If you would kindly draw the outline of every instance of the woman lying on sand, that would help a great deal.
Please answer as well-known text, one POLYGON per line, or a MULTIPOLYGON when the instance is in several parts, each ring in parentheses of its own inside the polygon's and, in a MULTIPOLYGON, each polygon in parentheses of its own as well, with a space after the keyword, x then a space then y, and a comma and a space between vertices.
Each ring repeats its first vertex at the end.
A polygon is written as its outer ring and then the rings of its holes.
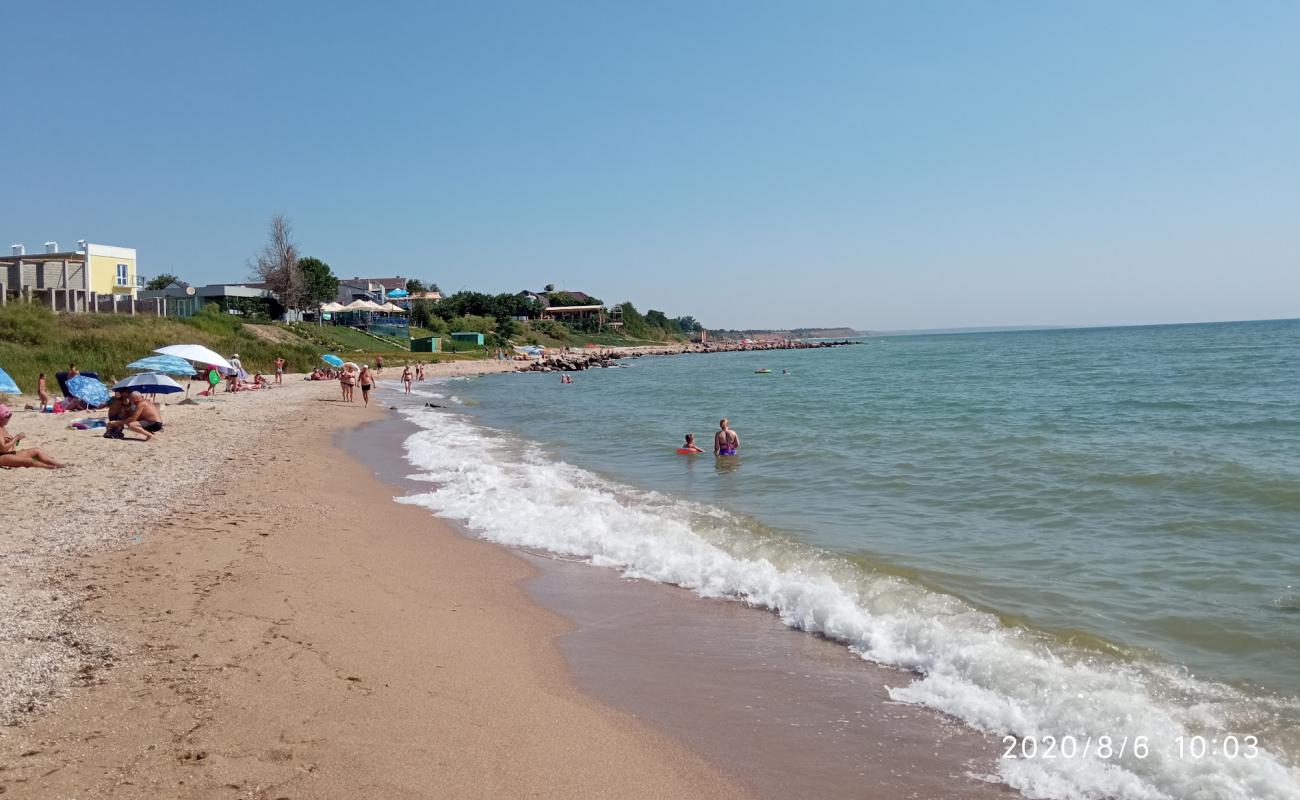
POLYGON ((0 404, 0 468, 32 467, 54 469, 67 466, 35 448, 17 450, 17 444, 26 436, 22 433, 11 436, 7 430, 7 426, 13 414, 6 405, 0 404))

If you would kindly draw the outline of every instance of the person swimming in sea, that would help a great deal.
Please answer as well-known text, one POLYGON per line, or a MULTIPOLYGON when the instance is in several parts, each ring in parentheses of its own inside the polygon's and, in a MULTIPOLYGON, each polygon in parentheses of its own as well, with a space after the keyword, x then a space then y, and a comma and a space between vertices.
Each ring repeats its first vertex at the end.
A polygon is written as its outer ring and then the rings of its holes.
POLYGON ((720 430, 715 434, 714 451, 715 456, 737 456, 740 443, 740 438, 734 430, 730 429, 728 419, 724 418, 719 422, 720 430))
POLYGON ((685 444, 677 450, 678 454, 693 454, 706 452, 702 448, 698 447, 695 442, 695 438, 693 433, 687 433, 685 436, 685 444))

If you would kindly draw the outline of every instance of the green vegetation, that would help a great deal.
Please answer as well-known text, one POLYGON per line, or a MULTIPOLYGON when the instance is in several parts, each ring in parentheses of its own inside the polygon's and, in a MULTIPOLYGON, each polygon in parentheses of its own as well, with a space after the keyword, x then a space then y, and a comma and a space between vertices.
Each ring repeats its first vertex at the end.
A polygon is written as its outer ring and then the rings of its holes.
POLYGON ((147 290, 162 290, 180 282, 178 277, 169 273, 164 273, 149 280, 144 287, 147 290))
POLYGON ((0 309, 0 364, 27 393, 34 393, 38 374, 44 371, 52 382, 54 372, 66 370, 70 363, 76 363, 82 370, 98 372, 103 379, 127 376, 126 364, 146 356, 158 347, 182 343, 199 343, 227 356, 238 351, 246 370, 272 372, 275 357, 284 356, 291 370, 306 370, 319 363, 320 349, 308 341, 274 342, 258 336, 232 316, 219 313, 213 305, 188 320, 109 314, 55 314, 43 305, 13 302, 0 309))
POLYGON ((337 295, 339 284, 338 278, 334 276, 329 265, 319 259, 310 256, 298 259, 297 266, 301 276, 304 308, 314 309, 325 303, 333 301, 337 295))
POLYGON ((320 347, 322 353, 327 351, 339 354, 382 354, 387 355, 393 352, 406 352, 409 348, 408 343, 398 344, 391 341, 370 336, 356 329, 340 326, 317 326, 304 323, 294 323, 284 327, 300 337, 320 347))

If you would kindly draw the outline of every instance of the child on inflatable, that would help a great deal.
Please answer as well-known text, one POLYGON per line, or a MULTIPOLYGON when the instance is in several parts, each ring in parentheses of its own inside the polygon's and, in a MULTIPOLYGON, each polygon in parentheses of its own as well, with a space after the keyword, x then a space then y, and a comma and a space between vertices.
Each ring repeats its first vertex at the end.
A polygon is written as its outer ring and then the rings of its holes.
POLYGON ((677 449, 677 454, 693 454, 705 452, 695 444, 693 432, 685 434, 685 445, 677 449))

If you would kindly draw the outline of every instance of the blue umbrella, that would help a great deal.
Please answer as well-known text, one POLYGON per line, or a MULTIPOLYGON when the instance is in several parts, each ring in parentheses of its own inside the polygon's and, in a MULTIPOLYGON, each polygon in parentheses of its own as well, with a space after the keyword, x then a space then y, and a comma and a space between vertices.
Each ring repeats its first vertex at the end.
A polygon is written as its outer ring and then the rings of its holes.
POLYGON ((0 369, 0 394, 20 395, 21 391, 14 380, 2 369, 0 369))
POLYGON ((159 394, 176 393, 186 390, 173 380, 165 375, 157 373, 141 373, 120 381, 112 386, 112 390, 128 389, 145 394, 159 394))
POLYGON ((193 376, 196 372, 192 365, 184 359, 175 356, 161 355, 152 355, 127 364, 127 369, 140 370, 168 375, 193 376))
POLYGON ((341 368, 345 362, 339 356, 332 354, 327 354, 322 356, 322 361, 336 368, 341 368))
POLYGON ((397 288, 387 293, 387 297, 392 298, 401 298, 408 297, 409 293, 405 290, 400 288, 397 288))
POLYGON ((100 406, 105 405, 109 402, 110 396, 108 389, 97 380, 83 375, 79 375, 67 380, 67 389, 70 395, 85 402, 89 406, 100 406))

